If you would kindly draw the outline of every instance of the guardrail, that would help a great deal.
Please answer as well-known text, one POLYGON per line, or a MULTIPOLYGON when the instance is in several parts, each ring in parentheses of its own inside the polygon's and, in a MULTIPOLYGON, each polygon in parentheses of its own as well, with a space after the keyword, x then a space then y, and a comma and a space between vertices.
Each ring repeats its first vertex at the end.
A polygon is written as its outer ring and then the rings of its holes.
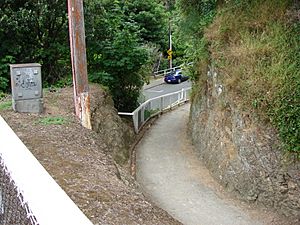
POLYGON ((177 69, 181 69, 181 67, 186 66, 194 65, 193 64, 193 62, 191 62, 189 63, 180 65, 180 66, 175 67, 167 69, 154 72, 153 73, 154 77, 161 76, 163 76, 171 72, 171 71, 175 71, 177 69))
POLYGON ((155 77, 159 76, 163 76, 171 72, 171 71, 175 71, 176 69, 180 69, 181 67, 182 66, 178 66, 176 67, 175 67, 167 69, 154 72, 153 74, 155 77))
POLYGON ((121 112, 117 113, 120 115, 127 116, 132 116, 135 132, 138 133, 145 123, 151 118, 161 113, 166 110, 171 109, 176 106, 183 103, 187 102, 189 100, 189 96, 191 89, 192 88, 186 88, 188 89, 183 89, 179 91, 171 93, 150 99, 141 104, 138 108, 131 113, 125 112, 121 112))

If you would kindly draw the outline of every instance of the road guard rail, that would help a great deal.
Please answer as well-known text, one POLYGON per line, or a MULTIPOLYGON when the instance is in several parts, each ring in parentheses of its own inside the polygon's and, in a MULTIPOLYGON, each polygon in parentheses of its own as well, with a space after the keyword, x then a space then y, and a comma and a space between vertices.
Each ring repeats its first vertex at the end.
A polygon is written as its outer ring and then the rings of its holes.
POLYGON ((132 116, 134 127, 135 132, 138 133, 147 121, 151 118, 157 115, 162 113, 167 110, 169 110, 180 104, 187 102, 189 99, 191 88, 187 88, 179 91, 167 94, 150 99, 141 104, 137 109, 130 113, 126 112, 120 112, 117 114, 124 116, 132 116))
POLYGON ((154 77, 165 76, 165 75, 170 73, 171 72, 176 70, 177 69, 181 69, 181 66, 176 66, 178 67, 175 67, 168 69, 157 71, 153 73, 154 77))
POLYGON ((167 69, 153 72, 153 76, 156 77, 164 76, 178 69, 181 69, 182 67, 194 65, 193 64, 191 61, 190 63, 179 65, 181 66, 174 67, 167 69))

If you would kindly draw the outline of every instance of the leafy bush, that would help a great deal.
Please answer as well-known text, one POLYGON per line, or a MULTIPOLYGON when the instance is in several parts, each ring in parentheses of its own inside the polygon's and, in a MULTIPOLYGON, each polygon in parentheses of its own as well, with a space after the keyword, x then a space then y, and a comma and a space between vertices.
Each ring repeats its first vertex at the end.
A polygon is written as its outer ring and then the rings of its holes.
POLYGON ((12 56, 8 56, 8 55, 0 59, 0 92, 4 92, 8 90, 9 88, 10 80, 10 76, 9 65, 10 63, 14 63, 14 57, 12 56))
POLYGON ((138 99, 140 95, 141 88, 143 84, 143 79, 140 74, 139 71, 148 58, 148 54, 147 50, 140 46, 136 35, 131 33, 129 29, 124 29, 115 35, 113 42, 107 43, 105 52, 103 55, 103 69, 111 75, 113 79, 108 80, 108 86, 112 94, 115 106, 119 111, 132 112, 138 105, 138 99))
POLYGON ((86 6, 85 11, 87 20, 86 21, 87 53, 89 63, 88 68, 90 81, 100 83, 108 87, 112 95, 116 108, 121 111, 133 111, 138 105, 138 99, 140 95, 141 88, 145 79, 145 71, 148 71, 151 60, 149 60, 149 53, 153 46, 159 49, 159 45, 163 45, 161 38, 165 28, 165 13, 161 4, 156 1, 147 0, 145 1, 134 0, 130 1, 94 1, 88 0, 86 6))
POLYGON ((66 6, 66 1, 58 1, 42 0, 37 2, 33 0, 24 1, 5 0, 7 1, 1 1, 0 6, 0 60, 5 58, 7 56, 12 56, 16 63, 29 63, 36 62, 42 64, 43 75, 43 80, 46 84, 51 85, 70 72, 68 33, 66 6))
MULTIPOLYGON (((166 29, 166 13, 162 4, 158 1, 146 0, 118 1, 96 0, 88 0, 84 2, 88 68, 91 81, 100 83, 109 87, 118 110, 132 110, 137 104, 137 99, 143 83, 143 77, 139 74, 140 68, 149 68, 148 52, 144 46, 152 44, 158 49, 165 45, 165 41, 162 37, 166 29)), ((22 1, 6 0, 0 2, 0 91, 8 91, 9 76, 7 72, 7 64, 12 62, 6 57, 11 57, 18 63, 36 62, 42 64, 43 87, 53 86, 60 87, 71 84, 67 78, 71 72, 68 32, 67 1, 34 0, 22 1)))
POLYGON ((109 73, 102 71, 98 72, 94 72, 89 74, 89 81, 93 83, 97 83, 101 84, 105 86, 108 86, 113 80, 113 78, 109 73))

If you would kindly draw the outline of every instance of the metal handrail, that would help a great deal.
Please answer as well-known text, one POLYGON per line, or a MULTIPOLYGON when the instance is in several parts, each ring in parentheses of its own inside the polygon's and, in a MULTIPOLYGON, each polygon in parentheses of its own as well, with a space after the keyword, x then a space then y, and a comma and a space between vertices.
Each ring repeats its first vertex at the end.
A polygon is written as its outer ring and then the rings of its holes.
POLYGON ((176 69, 181 68, 181 66, 177 66, 177 67, 170 68, 168 69, 157 71, 153 73, 155 77, 156 76, 160 76, 165 75, 171 72, 171 71, 175 71, 176 69))
POLYGON ((166 110, 171 109, 179 104, 187 102, 189 99, 189 95, 188 95, 191 89, 192 88, 187 88, 176 92, 170 93, 150 99, 141 104, 139 107, 132 112, 131 113, 127 112, 121 112, 117 113, 120 115, 127 116, 132 116, 134 127, 136 133, 139 133, 140 130, 149 119, 161 113, 166 110))
POLYGON ((180 68, 186 65, 188 66, 193 65, 193 62, 191 62, 189 63, 180 65, 180 66, 175 67, 163 70, 153 72, 153 74, 156 78, 156 76, 160 76, 165 75, 171 72, 171 71, 175 71, 177 69, 182 69, 180 68))

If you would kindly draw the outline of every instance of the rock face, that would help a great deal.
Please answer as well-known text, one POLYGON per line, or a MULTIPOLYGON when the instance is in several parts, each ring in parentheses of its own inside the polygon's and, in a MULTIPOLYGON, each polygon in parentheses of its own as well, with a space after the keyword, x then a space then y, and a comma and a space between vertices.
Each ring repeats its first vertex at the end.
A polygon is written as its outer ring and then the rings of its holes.
POLYGON ((113 106, 113 102, 112 98, 101 89, 91 85, 91 117, 92 129, 100 135, 105 138, 107 144, 109 149, 113 149, 113 157, 115 161, 119 164, 123 164, 127 162, 129 158, 130 150, 130 146, 134 139, 134 133, 132 129, 124 123, 118 115, 116 110, 113 106))
POLYGON ((244 200, 249 201, 256 202, 265 206, 277 209, 280 213, 300 219, 300 165, 299 161, 291 159, 292 157, 280 150, 280 143, 278 140, 276 132, 270 127, 261 124, 250 115, 240 110, 234 103, 234 99, 227 94, 226 89, 219 81, 217 73, 211 70, 203 88, 200 93, 195 93, 192 103, 190 117, 190 133, 195 148, 215 178, 229 190, 235 193, 244 200))

